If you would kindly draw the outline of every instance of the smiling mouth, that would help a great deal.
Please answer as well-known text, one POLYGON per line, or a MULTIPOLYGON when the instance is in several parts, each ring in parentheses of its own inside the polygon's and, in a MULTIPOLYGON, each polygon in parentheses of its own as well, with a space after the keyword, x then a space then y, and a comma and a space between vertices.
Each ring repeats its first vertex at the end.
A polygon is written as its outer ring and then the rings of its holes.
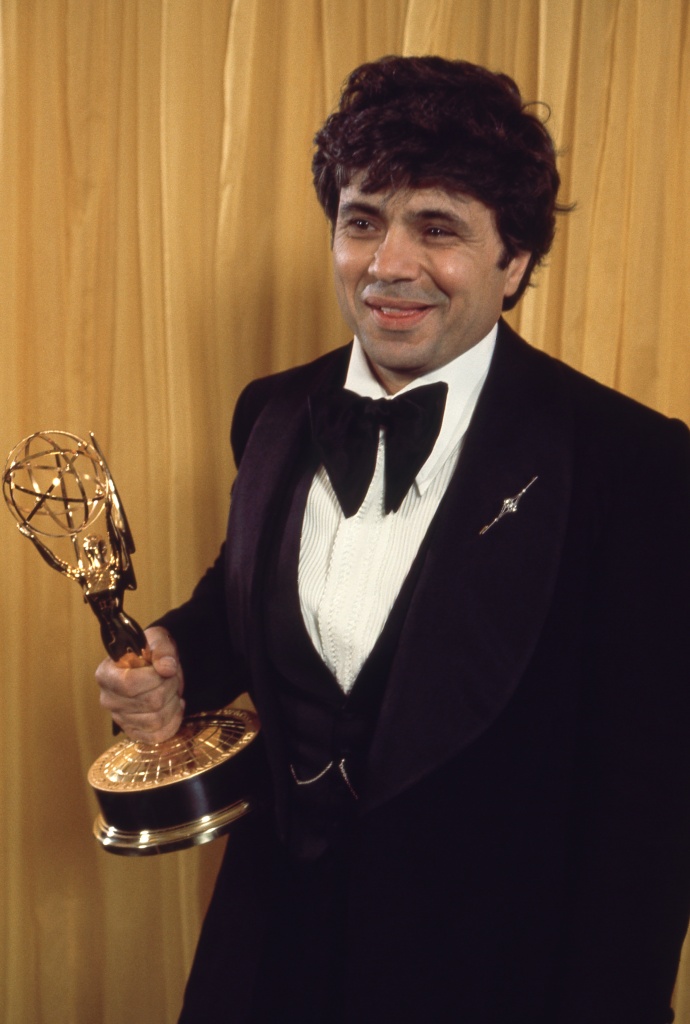
POLYGON ((409 305, 399 306, 366 302, 367 306, 375 320, 382 326, 393 328, 397 327, 408 328, 415 325, 424 318, 433 307, 429 305, 409 305))

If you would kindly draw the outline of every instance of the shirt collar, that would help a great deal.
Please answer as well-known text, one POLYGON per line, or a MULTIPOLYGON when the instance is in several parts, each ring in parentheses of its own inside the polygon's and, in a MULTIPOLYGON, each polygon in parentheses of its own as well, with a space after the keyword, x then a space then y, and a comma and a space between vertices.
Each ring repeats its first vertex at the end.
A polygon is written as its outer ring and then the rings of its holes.
MULTIPOLYGON (((448 393, 442 426, 431 454, 417 476, 415 483, 422 494, 436 473, 455 450, 465 434, 487 375, 495 346, 498 329, 496 324, 484 338, 465 352, 443 366, 419 377, 404 387, 398 394, 402 394, 420 386, 441 381, 448 384, 448 393)), ((355 337, 345 384, 345 388, 365 397, 376 398, 391 398, 372 372, 359 339, 355 337)))

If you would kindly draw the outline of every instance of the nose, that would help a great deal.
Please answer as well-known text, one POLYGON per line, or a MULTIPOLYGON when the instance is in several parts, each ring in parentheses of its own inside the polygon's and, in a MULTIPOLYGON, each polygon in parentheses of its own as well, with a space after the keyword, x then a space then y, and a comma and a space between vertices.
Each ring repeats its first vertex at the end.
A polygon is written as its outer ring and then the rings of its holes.
POLYGON ((381 240, 372 258, 369 269, 372 276, 379 280, 389 282, 415 279, 418 273, 419 264, 414 243, 409 234, 404 228, 397 226, 390 226, 381 240))

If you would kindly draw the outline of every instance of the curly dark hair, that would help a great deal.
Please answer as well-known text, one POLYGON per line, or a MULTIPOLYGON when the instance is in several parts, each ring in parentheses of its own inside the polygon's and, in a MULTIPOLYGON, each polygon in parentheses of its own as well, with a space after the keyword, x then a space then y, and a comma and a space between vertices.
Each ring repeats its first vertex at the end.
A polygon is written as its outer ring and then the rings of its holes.
POLYGON ((560 183, 553 141, 543 122, 524 103, 516 83, 510 77, 464 61, 452 61, 433 56, 417 57, 389 56, 356 68, 345 82, 339 105, 316 135, 312 169, 317 198, 334 226, 341 190, 357 173, 364 172, 361 188, 365 192, 412 187, 435 187, 472 196, 494 211, 497 229, 504 245, 503 267, 521 250, 532 255, 517 292, 503 302, 506 309, 513 307, 527 287, 532 271, 547 255, 555 233, 555 215, 570 208, 555 202, 560 183))

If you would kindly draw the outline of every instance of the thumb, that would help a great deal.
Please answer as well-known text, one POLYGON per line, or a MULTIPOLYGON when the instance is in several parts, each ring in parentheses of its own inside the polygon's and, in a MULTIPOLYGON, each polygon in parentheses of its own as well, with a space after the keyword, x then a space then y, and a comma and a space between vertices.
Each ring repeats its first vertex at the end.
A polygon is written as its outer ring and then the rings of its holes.
POLYGON ((179 660, 177 648, 175 642, 168 632, 161 627, 151 627, 145 631, 153 666, 158 674, 166 678, 175 675, 179 670, 179 660))

